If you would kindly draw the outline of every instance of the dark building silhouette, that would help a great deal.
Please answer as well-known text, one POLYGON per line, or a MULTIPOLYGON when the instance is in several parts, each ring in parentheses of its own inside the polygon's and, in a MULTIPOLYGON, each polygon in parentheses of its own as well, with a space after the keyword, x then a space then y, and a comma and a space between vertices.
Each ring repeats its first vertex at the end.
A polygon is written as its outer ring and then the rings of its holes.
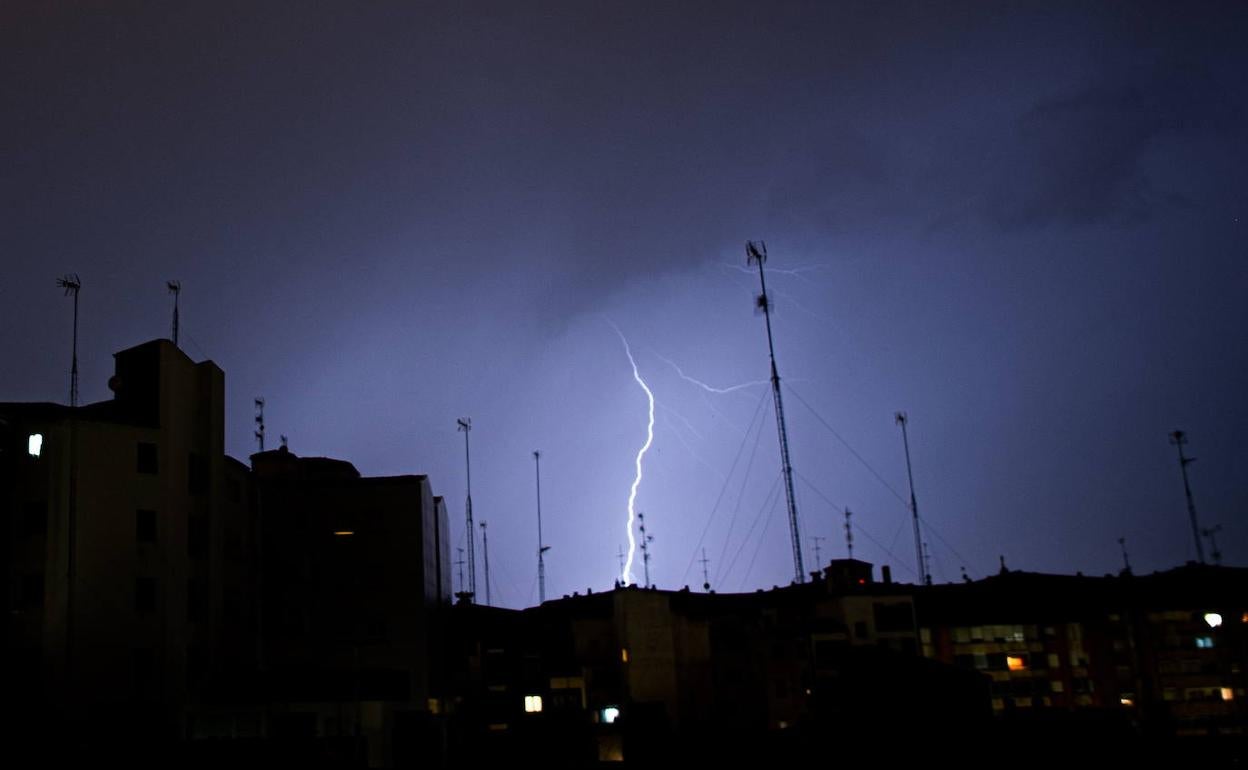
POLYGON ((439 609, 450 601, 447 511, 424 476, 362 477, 348 461, 298 456, 284 448, 252 455, 255 513, 261 534, 259 595, 261 599, 260 691, 255 710, 237 709, 237 693, 245 689, 236 683, 216 694, 219 711, 203 710, 194 737, 229 737, 236 735, 239 718, 263 719, 265 734, 346 752, 370 766, 407 765, 404 744, 430 731, 431 643, 438 631, 439 609))
POLYGON ((1041 723, 1052 732, 1056 714, 1079 715, 1086 723, 1097 719, 1127 733, 1227 739, 1244 735, 1248 717, 1248 678, 1248 570, 1191 563, 1183 567, 1140 577, 1129 573, 1106 577, 1070 576, 1008 571, 972 583, 916 588, 915 598, 925 655, 991 677, 993 711, 1012 724, 1041 723))
POLYGON ((567 765, 623 760, 635 764, 720 760, 734 763, 814 756, 833 739, 904 730, 913 735, 969 733, 986 725, 990 715, 987 681, 981 674, 921 658, 910 588, 873 582, 867 562, 835 562, 813 582, 749 594, 713 594, 633 588, 562 598, 522 612, 458 604, 454 609, 447 654, 446 709, 452 750, 463 762, 496 762, 520 753, 567 765))
POLYGON ((0 666, 5 704, 4 737, 48 760, 109 756, 122 761, 169 760, 178 742, 227 761, 246 755, 385 765, 395 761, 395 734, 409 736, 424 728, 431 694, 429 640, 450 589, 446 510, 423 475, 365 479, 345 461, 297 457, 285 450, 255 455, 253 470, 224 454, 224 374, 213 362, 194 362, 169 341, 157 340, 117 353, 111 400, 75 408, 49 403, 0 403, 0 578, 4 583, 3 637, 6 653, 0 666))
POLYGON ((69 724, 107 725, 111 734, 177 734, 185 705, 212 672, 247 664, 254 649, 254 596, 246 589, 255 582, 254 563, 246 555, 255 542, 245 497, 248 469, 223 454, 223 372, 211 362, 195 363, 168 341, 156 340, 115 354, 114 399, 77 408, 45 403, 0 405, 0 507, 4 520, 3 573, 8 601, 4 618, 6 690, 31 714, 50 714, 69 724))

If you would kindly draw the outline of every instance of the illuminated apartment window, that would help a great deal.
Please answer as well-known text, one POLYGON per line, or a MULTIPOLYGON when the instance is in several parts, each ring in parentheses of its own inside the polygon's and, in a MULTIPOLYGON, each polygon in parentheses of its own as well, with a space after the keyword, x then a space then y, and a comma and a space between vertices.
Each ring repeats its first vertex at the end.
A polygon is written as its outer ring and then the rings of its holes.
POLYGON ((629 660, 629 654, 627 648, 621 650, 621 661, 626 664, 629 660))
POLYGON ((620 712, 619 708, 614 706, 609 706, 600 710, 600 722, 606 724, 611 724, 615 722, 619 716, 620 712))
POLYGON ((40 457, 43 443, 43 438, 42 434, 35 433, 37 434, 31 434, 28 439, 28 454, 33 457, 40 457))
POLYGON ((542 712, 542 697, 539 695, 526 695, 524 698, 524 707, 526 713, 538 713, 542 712))
POLYGON ((1203 636, 1201 637, 1196 637, 1195 642, 1195 646, 1200 649, 1210 649, 1214 647, 1213 638, 1209 636, 1203 636))
POLYGON ((1013 671, 1019 671, 1026 670, 1027 666, 1026 658, 1023 656, 1010 655, 1006 657, 1006 662, 1008 670, 1013 671))

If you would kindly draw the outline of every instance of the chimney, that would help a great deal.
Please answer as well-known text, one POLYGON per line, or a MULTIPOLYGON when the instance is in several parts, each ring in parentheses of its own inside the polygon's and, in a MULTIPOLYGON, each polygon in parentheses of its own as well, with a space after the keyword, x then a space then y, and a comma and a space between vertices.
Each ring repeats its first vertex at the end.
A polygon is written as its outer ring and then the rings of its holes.
POLYGON ((881 568, 881 572, 882 582, 886 585, 892 585, 891 567, 888 565, 883 565, 881 568))

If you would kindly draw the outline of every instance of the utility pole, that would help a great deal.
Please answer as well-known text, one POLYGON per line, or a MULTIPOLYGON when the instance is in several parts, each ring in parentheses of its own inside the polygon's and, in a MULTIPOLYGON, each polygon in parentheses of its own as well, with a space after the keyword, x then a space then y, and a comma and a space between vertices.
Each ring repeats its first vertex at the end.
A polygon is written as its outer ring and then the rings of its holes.
POLYGON ((475 531, 472 506, 469 439, 469 435, 471 428, 471 418, 459 418, 457 422, 457 430, 464 433, 465 439, 466 474, 467 483, 466 514, 468 585, 466 591, 469 595, 468 600, 472 601, 476 594, 475 571, 475 552, 474 547, 475 531))
POLYGON ((917 503, 914 487, 907 429, 908 418, 905 412, 898 411, 895 415, 895 420, 902 430, 910 494, 910 507, 912 512, 917 564, 920 581, 927 585, 931 585, 931 577, 925 567, 923 549, 917 503))
POLYGON ((1170 435, 1170 443, 1177 447, 1187 506, 1189 515, 1199 563, 1205 564, 1203 549, 1200 539, 1200 532, 1197 522, 1197 517, 1187 472, 1187 465, 1193 462, 1197 459, 1185 457, 1184 447, 1187 443, 1186 433, 1181 430, 1175 430, 1170 435))
POLYGON ((1221 531, 1222 527, 1219 523, 1211 528, 1205 528, 1201 530, 1201 533, 1210 540, 1211 550, 1211 555, 1215 564, 1221 566, 1221 553, 1217 546, 1216 537, 1217 533, 1221 531))
POLYGON ((710 589, 708 566, 709 562, 706 556, 705 548, 702 548, 702 558, 699 560, 702 565, 704 578, 704 582, 703 586, 704 590, 709 591, 710 589))
POLYGON ((491 604, 490 573, 489 567, 488 548, 487 522, 482 520, 480 527, 482 532, 485 587, 485 604, 490 607, 491 604))
POLYGON ((848 557, 849 559, 853 560, 853 538, 851 522, 851 510, 846 506, 844 513, 844 526, 848 557))
POLYGON ((168 292, 174 295, 174 302, 172 328, 172 339, 173 343, 177 348, 179 341, 179 299, 181 288, 180 281, 176 280, 169 280, 167 283, 168 292))
MULTIPOLYGON (((78 422, 75 410, 71 410, 69 417, 69 482, 67 506, 66 580, 65 655, 66 676, 68 681, 74 681, 74 647, 76 583, 77 502, 78 480, 78 422)), ((57 285, 65 290, 65 296, 73 295, 73 325, 69 400, 71 407, 76 407, 78 400, 78 363, 77 356, 78 334, 78 301, 81 282, 78 274, 68 274, 57 280, 57 285)))
POLYGON ((756 300, 756 307, 762 310, 765 318, 770 357, 772 390, 782 462, 796 583, 805 583, 798 516, 793 481, 793 474, 782 401, 781 390, 770 318, 770 300, 766 291, 763 265, 767 258, 765 243, 746 241, 747 263, 757 264, 760 278, 761 291, 756 300))
POLYGON ((646 528, 644 522, 644 513, 638 512, 637 515, 641 537, 641 546, 643 554, 643 560, 645 584, 647 588, 651 587, 649 568, 650 559, 649 548, 649 544, 654 538, 646 534, 646 528))
POLYGON ((265 452, 265 430, 264 413, 265 399, 261 397, 254 398, 255 414, 254 420, 257 427, 254 433, 258 446, 258 452, 265 452))
POLYGON ((544 545, 542 533, 540 476, 540 451, 536 450, 532 452, 535 462, 537 511, 538 543, 538 571, 539 593, 539 604, 544 603, 546 599, 545 580, 544 553, 550 548, 544 545))
POLYGON ((1119 537, 1118 542, 1120 546, 1124 563, 1124 574, 1128 574, 1132 572, 1127 550, 1125 546, 1125 537, 1119 537))
POLYGON ((68 274, 57 280, 57 285, 65 290, 65 296, 73 296, 73 326, 70 393, 69 399, 71 408, 77 406, 78 396, 78 362, 77 355, 78 333, 78 302, 81 283, 78 274, 68 274))
POLYGON ((821 551, 820 542, 828 538, 821 536, 813 536, 814 546, 815 562, 817 568, 822 569, 821 551))

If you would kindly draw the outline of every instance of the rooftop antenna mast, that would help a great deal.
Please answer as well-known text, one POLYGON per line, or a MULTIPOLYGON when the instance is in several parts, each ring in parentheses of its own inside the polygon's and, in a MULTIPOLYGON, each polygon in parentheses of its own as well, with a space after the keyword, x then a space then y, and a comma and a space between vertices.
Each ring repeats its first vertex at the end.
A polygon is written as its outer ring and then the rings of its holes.
POLYGON ((757 264, 760 278, 761 291, 756 300, 756 307, 762 310, 765 317, 770 356, 772 389, 781 454, 796 582, 802 584, 805 580, 798 517, 794 488, 790 454, 783 408, 780 384, 770 320, 770 300, 766 291, 763 265, 767 258, 765 242, 746 241, 747 263, 757 264))
POLYGON ((180 281, 176 280, 169 280, 167 283, 168 292, 174 295, 174 302, 172 328, 172 340, 176 348, 179 342, 179 300, 181 288, 180 281))
POLYGON ((535 462, 538 540, 538 562, 539 604, 546 601, 545 581, 544 553, 550 548, 545 546, 542 534, 540 472, 540 451, 534 450, 533 455, 535 462))
POLYGON ((825 536, 813 536, 814 546, 815 561, 817 569, 822 567, 820 542, 827 539, 825 536))
POLYGON ((264 413, 265 399, 261 397, 254 398, 256 428, 254 435, 257 441, 259 452, 265 452, 265 430, 264 413))
POLYGON ((1203 549, 1200 539, 1200 530, 1197 523, 1197 517, 1187 472, 1187 466, 1197 459, 1186 457, 1183 447, 1188 443, 1185 432, 1181 430, 1175 430, 1170 435, 1170 443, 1176 446, 1178 450, 1179 460, 1184 486, 1186 501, 1199 563, 1205 564, 1203 549))
POLYGON ((1209 528, 1201 529, 1201 533, 1210 540, 1211 550, 1211 555, 1215 565, 1221 565, 1221 559, 1222 555, 1217 545, 1216 538, 1217 533, 1221 532, 1222 526, 1219 524, 1209 528))
POLYGON ((848 557, 849 559, 853 560, 853 538, 851 520, 851 511, 847 506, 844 512, 844 526, 848 557))
POLYGON ((1124 574, 1128 574, 1132 572, 1127 550, 1125 546, 1125 537, 1118 537, 1118 543, 1120 546, 1124 563, 1124 574))
POLYGON ((708 558, 706 556, 705 548, 702 548, 702 558, 699 560, 702 565, 704 578, 704 582, 703 586, 704 590, 709 591, 710 589, 708 566, 709 562, 708 558))
POLYGON ((643 560, 645 584, 647 588, 652 587, 649 570, 650 557, 648 544, 654 540, 653 536, 647 535, 646 530, 644 513, 638 512, 637 516, 639 523, 639 528, 641 536, 640 541, 641 547, 643 554, 643 560))
POLYGON ((466 509, 468 584, 466 590, 470 602, 476 594, 474 537, 475 538, 472 506, 470 461, 469 434, 471 430, 471 418, 459 418, 457 422, 457 430, 464 433, 465 439, 466 474, 467 486, 466 509))
POLYGON ((460 594, 464 594, 464 577, 463 566, 465 562, 463 558, 464 552, 464 548, 456 548, 459 558, 454 562, 458 569, 458 574, 460 589, 460 594))
POLYGON ((480 526, 482 532, 483 544, 484 577, 485 579, 485 604, 490 607, 491 603, 490 576, 488 553, 487 521, 481 521, 480 526))
POLYGON ((908 418, 905 412, 898 411, 895 415, 895 420, 902 430, 910 494, 910 507, 912 514, 918 572, 921 582, 927 585, 931 585, 931 577, 926 568, 924 556, 924 548, 920 530, 920 525, 913 479, 907 428, 908 418))
POLYGON ((78 300, 81 283, 78 274, 67 274, 57 280, 57 285, 65 290, 65 296, 73 295, 73 328, 70 388, 70 394, 69 398, 71 407, 77 406, 78 396, 78 364, 77 353, 78 331, 78 300))
POLYGON ((928 586, 932 584, 931 569, 931 557, 929 544, 925 542, 921 545, 923 546, 924 562, 924 570, 925 582, 928 586))
POLYGON ((625 555, 623 550, 622 545, 619 545, 617 555, 619 563, 619 574, 623 574, 625 559, 625 555))

